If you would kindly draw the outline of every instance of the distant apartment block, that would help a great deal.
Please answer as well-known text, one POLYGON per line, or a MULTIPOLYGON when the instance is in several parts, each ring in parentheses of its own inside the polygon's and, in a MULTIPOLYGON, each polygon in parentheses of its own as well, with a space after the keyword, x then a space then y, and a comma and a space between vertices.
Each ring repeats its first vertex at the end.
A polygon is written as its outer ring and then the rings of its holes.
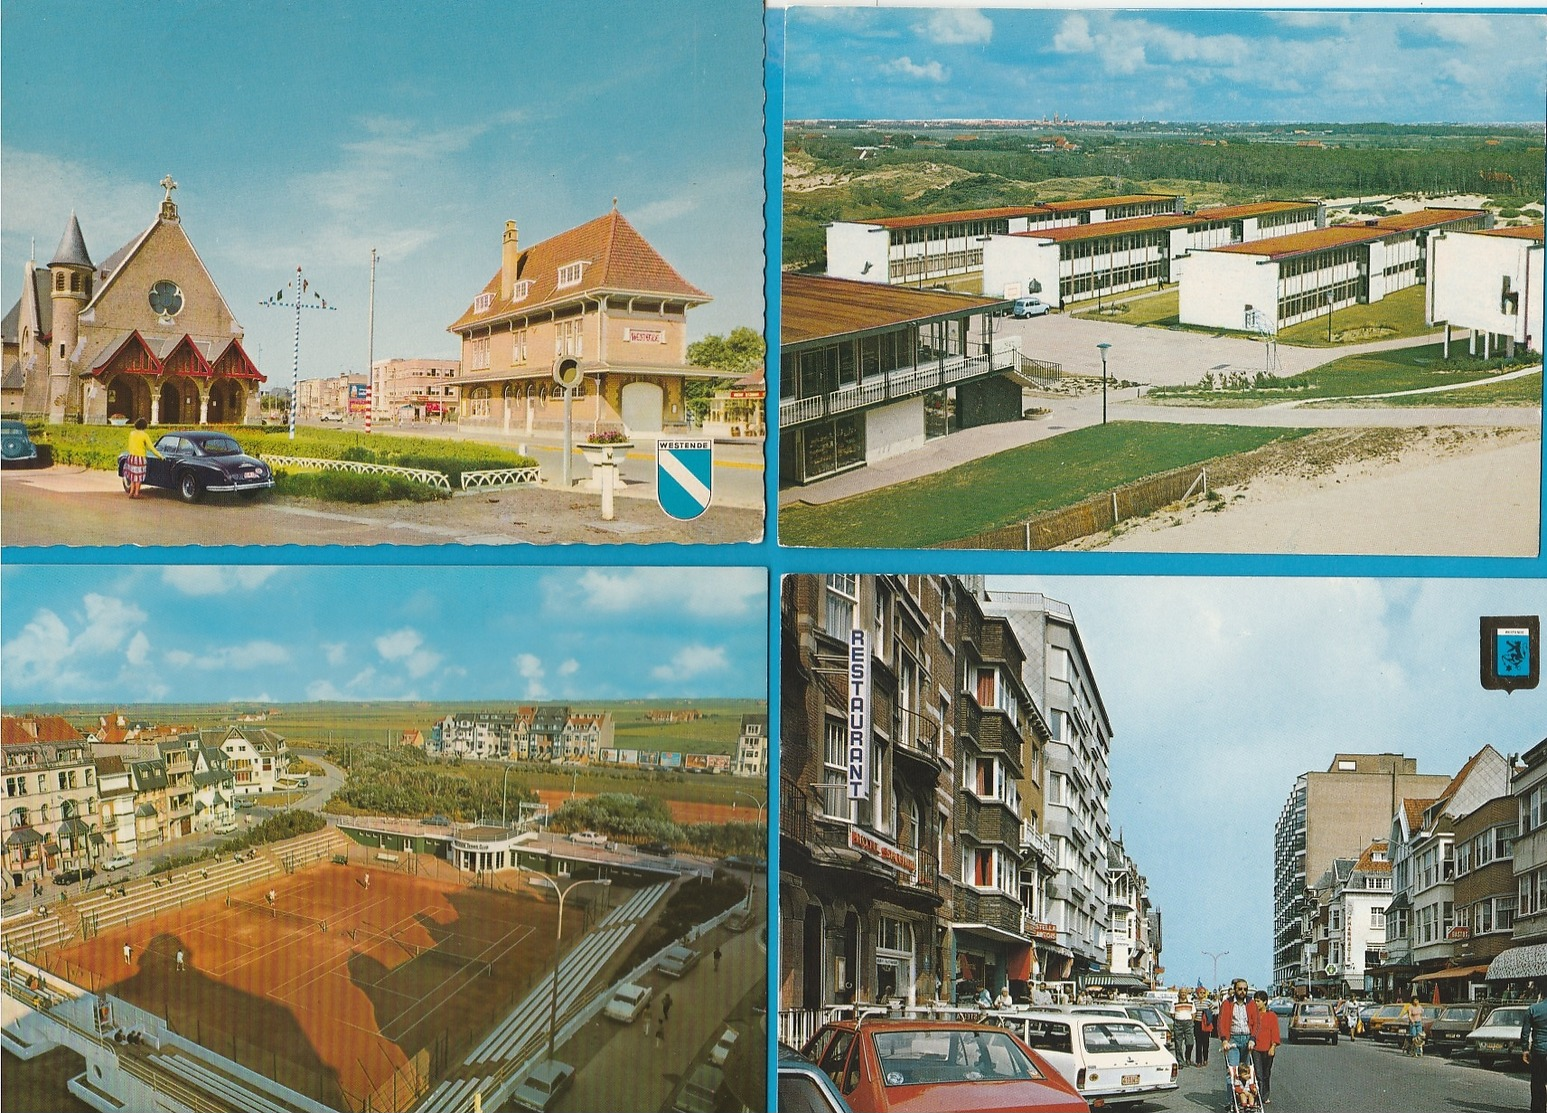
POLYGON ((462 366, 457 359, 408 359, 395 358, 374 361, 371 371, 371 412, 376 421, 390 423, 455 421, 459 388, 454 384, 462 366))

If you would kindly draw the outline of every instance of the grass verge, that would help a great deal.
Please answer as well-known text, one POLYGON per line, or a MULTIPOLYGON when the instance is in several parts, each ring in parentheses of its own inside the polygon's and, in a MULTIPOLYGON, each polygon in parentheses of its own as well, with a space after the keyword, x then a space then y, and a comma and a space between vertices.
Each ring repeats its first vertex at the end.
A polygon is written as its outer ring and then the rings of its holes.
POLYGON ((794 545, 906 548, 925 547, 963 538, 1076 503, 1082 499, 1170 469, 1255 449, 1274 441, 1306 435, 1309 430, 1134 422, 1118 422, 1082 429, 963 464, 949 470, 822 505, 791 505, 780 510, 779 540, 794 545))

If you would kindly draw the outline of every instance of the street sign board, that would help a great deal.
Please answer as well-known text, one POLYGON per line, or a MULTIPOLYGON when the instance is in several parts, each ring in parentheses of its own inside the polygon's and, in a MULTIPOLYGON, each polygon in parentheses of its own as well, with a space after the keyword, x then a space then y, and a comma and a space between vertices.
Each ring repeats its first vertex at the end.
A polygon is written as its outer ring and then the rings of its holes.
POLYGON ((713 440, 673 439, 658 439, 656 457, 657 501, 665 513, 676 519, 685 521, 695 519, 707 510, 713 498, 713 440))
POLYGON ((1540 667, 1540 645, 1539 616, 1485 616, 1480 619, 1480 664, 1481 684, 1484 689, 1511 692, 1522 689, 1534 689, 1538 686, 1540 667))

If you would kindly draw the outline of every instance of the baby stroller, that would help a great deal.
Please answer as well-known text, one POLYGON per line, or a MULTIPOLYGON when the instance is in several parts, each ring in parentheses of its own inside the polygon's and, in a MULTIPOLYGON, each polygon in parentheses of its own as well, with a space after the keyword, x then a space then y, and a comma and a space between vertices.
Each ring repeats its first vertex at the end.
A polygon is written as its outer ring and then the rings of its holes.
POLYGON ((1241 1053, 1234 1046, 1226 1052, 1227 1085, 1230 1097, 1230 1113, 1260 1113, 1263 1107, 1262 1098, 1257 1079, 1253 1057, 1250 1052, 1241 1053))

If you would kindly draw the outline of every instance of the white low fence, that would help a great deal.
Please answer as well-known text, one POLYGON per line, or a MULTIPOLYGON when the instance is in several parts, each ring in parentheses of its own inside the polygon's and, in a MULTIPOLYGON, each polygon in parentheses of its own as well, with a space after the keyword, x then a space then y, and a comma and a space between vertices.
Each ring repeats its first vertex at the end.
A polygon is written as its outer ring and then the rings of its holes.
POLYGON ((394 475, 410 479, 449 491, 451 487, 448 477, 443 473, 427 469, 411 468, 367 462, 335 459, 276 456, 263 456, 264 460, 273 466, 284 466, 347 471, 364 474, 394 475))
POLYGON ((465 471, 460 474, 461 487, 465 491, 475 489, 493 489, 502 487, 537 484, 540 480, 540 467, 532 466, 465 471))

